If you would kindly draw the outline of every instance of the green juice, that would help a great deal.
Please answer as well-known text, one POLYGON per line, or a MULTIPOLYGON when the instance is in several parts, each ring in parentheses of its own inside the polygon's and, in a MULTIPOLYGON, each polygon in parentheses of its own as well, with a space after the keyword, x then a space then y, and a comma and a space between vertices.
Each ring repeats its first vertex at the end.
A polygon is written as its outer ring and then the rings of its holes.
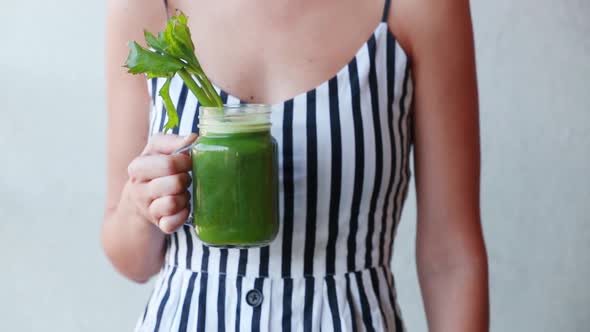
POLYGON ((227 247, 254 247, 268 245, 276 236, 278 229, 278 207, 277 148, 276 142, 268 129, 250 132, 242 132, 235 130, 223 133, 213 133, 208 131, 198 139, 192 149, 193 171, 193 222, 198 236, 205 243, 212 246, 227 247))

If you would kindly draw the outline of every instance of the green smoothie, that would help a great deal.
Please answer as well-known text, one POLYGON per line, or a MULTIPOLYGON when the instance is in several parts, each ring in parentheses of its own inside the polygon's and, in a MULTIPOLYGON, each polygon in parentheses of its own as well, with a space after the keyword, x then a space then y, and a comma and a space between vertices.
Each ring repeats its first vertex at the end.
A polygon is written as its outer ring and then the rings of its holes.
POLYGON ((270 133, 269 126, 239 126, 235 117, 232 122, 221 128, 226 132, 218 133, 205 129, 192 149, 193 169, 193 221, 197 234, 202 241, 211 246, 232 247, 251 247, 268 245, 275 237, 278 230, 278 208, 277 149, 276 142, 270 133))

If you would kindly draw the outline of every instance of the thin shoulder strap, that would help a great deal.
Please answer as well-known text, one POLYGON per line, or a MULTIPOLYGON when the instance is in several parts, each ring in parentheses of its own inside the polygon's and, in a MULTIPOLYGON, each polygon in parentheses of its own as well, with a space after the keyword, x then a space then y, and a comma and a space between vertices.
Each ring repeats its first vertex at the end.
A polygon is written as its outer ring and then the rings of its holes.
MULTIPOLYGON (((166 17, 169 18, 170 16, 168 2, 168 0, 163 0, 164 5, 166 14, 166 17)), ((387 1, 389 0, 385 0, 387 1)))
MULTIPOLYGON (((391 0, 385 0, 384 9, 382 17, 382 22, 387 22, 388 20, 388 16, 389 16, 391 0)), ((163 0, 166 1, 168 0, 163 0)))

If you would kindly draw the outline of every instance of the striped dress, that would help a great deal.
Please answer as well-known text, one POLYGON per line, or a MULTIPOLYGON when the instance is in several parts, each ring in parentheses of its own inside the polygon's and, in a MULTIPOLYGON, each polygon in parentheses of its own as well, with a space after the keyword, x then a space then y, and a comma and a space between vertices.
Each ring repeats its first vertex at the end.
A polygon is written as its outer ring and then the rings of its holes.
MULTIPOLYGON (((272 107, 272 133, 279 146, 279 193, 280 231, 269 247, 253 249, 223 249, 207 247, 197 238, 193 226, 186 224, 168 238, 165 261, 145 309, 138 319, 135 331, 403 331, 390 264, 394 237, 407 191, 409 177, 408 158, 411 145, 411 106, 413 91, 409 59, 389 30, 386 22, 389 4, 387 0, 382 21, 348 64, 329 80, 310 90, 272 107)), ((173 133, 184 135, 198 131, 198 102, 179 78, 175 76, 170 90, 180 118, 180 126, 173 133)), ((153 102, 149 128, 152 134, 161 131, 166 119, 162 100, 156 95, 164 80, 151 79, 148 83, 153 102)), ((226 104, 241 103, 237 98, 219 91, 226 104)))

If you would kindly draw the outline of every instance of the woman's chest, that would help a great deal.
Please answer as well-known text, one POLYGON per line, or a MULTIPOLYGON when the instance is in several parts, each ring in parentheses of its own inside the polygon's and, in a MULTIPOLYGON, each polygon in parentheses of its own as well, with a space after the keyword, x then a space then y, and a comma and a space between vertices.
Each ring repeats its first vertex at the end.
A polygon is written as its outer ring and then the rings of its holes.
POLYGON ((205 71, 213 83, 243 100, 262 103, 275 103, 285 100, 310 89, 329 79, 352 58, 378 25, 382 10, 381 0, 370 0, 361 6, 355 1, 345 1, 338 3, 327 1, 277 1, 255 0, 251 2, 233 0, 220 3, 214 3, 201 1, 170 3, 172 7, 176 6, 188 15, 197 55, 205 71))

